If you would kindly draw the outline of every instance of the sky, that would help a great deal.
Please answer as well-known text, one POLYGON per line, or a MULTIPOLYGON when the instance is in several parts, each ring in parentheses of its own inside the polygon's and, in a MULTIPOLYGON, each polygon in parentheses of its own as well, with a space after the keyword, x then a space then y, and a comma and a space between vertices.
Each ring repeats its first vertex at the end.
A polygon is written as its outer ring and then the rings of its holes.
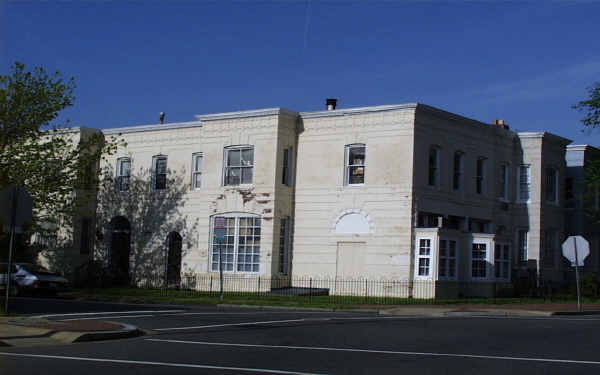
POLYGON ((158 123, 159 112, 166 111, 166 122, 194 121, 194 115, 277 107, 300 111, 324 110, 326 98, 338 98, 338 108, 420 102, 487 123, 500 118, 517 131, 547 131, 582 143, 600 146, 600 130, 586 132, 580 122, 584 115, 570 107, 588 96, 587 88, 600 80, 600 48, 598 44, 600 1, 540 1, 536 2, 466 1, 152 1, 0 1, 0 74, 9 74, 16 60, 30 68, 41 66, 48 71, 59 71, 66 77, 76 78, 75 105, 61 113, 56 122, 100 129, 158 123))

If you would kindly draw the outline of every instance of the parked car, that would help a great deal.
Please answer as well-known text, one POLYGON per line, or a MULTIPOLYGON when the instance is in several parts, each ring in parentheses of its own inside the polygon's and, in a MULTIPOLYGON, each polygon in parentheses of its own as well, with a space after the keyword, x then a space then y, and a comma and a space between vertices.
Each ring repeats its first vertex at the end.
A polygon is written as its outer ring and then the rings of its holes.
MULTIPOLYGON (((68 289, 68 280, 56 273, 51 272, 43 267, 35 264, 27 263, 14 263, 11 268, 11 289, 10 294, 14 296, 24 292, 54 293, 68 289)), ((6 273, 8 264, 4 263, 0 263, 0 288, 5 292, 6 278, 6 273)))

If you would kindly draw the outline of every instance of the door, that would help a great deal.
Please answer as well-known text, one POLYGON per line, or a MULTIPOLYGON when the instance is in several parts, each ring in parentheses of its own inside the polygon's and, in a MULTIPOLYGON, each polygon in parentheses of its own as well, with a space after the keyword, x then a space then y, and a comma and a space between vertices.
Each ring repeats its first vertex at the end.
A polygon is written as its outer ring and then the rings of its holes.
POLYGON ((336 277, 340 279, 353 279, 366 277, 366 269, 365 265, 366 255, 366 242, 338 242, 337 247, 336 277))

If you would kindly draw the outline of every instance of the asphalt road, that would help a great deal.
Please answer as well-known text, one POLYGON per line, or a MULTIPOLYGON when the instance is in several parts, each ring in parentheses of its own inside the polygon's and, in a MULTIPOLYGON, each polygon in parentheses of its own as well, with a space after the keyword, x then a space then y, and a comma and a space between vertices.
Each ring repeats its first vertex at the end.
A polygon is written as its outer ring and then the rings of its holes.
POLYGON ((600 373, 600 316, 541 317, 521 318, 487 317, 420 318, 379 316, 367 313, 335 313, 282 310, 218 309, 214 307, 191 307, 107 304, 77 302, 59 301, 19 300, 24 305, 33 304, 37 306, 36 314, 49 315, 50 320, 97 319, 130 323, 148 331, 148 335, 131 339, 56 346, 21 348, 0 348, 0 374, 78 373, 110 375, 125 374, 199 374, 399 374, 403 373, 438 374, 594 374, 600 373))

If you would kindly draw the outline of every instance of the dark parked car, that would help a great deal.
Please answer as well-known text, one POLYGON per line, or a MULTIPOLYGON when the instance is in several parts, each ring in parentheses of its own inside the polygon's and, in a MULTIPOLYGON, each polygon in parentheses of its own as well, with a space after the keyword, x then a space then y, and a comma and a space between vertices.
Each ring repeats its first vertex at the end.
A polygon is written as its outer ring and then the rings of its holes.
MULTIPOLYGON (((51 272, 44 268, 38 265, 29 263, 17 263, 12 265, 11 276, 11 289, 10 294, 14 296, 24 292, 54 293, 67 289, 68 285, 68 280, 63 277, 59 274, 51 272)), ((6 263, 0 263, 0 289, 5 290, 7 265, 6 263)))

